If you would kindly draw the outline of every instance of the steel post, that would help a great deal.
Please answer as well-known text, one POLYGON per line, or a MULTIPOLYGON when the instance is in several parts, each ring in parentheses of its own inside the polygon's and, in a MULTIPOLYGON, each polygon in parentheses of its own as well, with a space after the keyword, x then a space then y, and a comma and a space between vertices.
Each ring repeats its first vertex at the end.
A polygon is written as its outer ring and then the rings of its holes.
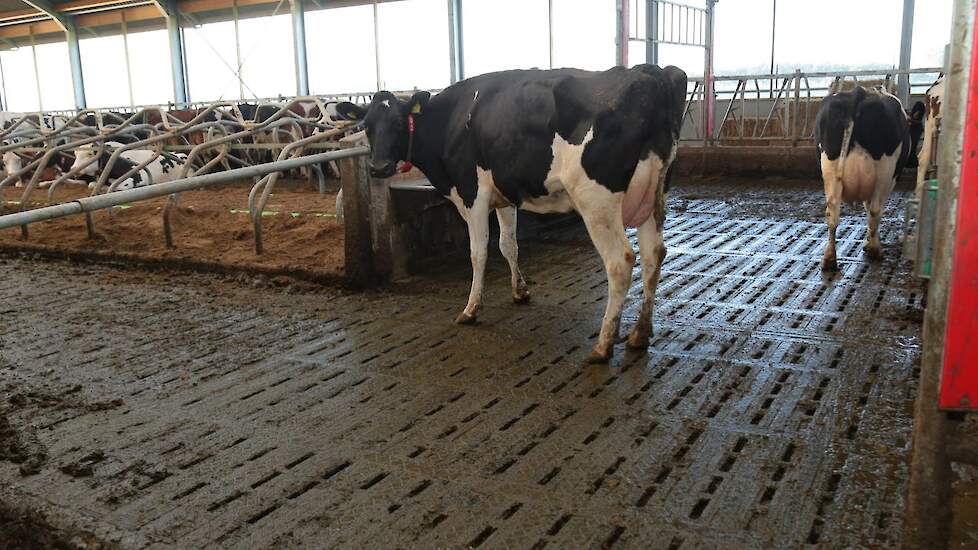
POLYGON ((548 0, 548 21, 549 53, 549 68, 554 69, 554 30, 553 26, 554 22, 554 0, 548 0))
POLYGON ((628 62, 628 50, 629 28, 628 14, 629 0, 616 0, 617 11, 616 28, 616 44, 617 48, 616 55, 616 64, 620 66, 627 66, 628 62))
POLYGON ((714 135, 714 120, 715 100, 713 66, 714 13, 716 0, 707 0, 704 43, 704 102, 703 106, 704 116, 704 145, 708 145, 712 142, 714 135))
POLYGON ((290 0, 292 21, 295 64, 296 75, 297 95, 309 95, 309 83, 306 40, 304 12, 303 0, 290 0))
POLYGON ((80 50, 77 29, 73 19, 70 19, 71 23, 66 29, 66 35, 68 50, 70 68, 72 77, 72 83, 76 109, 80 110, 86 108, 87 104, 85 92, 80 50))
POLYGON ((175 0, 166 0, 167 9, 166 14, 167 27, 170 50, 171 68, 175 103, 182 108, 188 101, 188 90, 185 76, 183 35, 182 35, 177 4, 175 0))
POLYGON ((31 43, 32 63, 35 80, 35 90, 38 101, 38 111, 44 111, 43 102, 42 86, 41 85, 40 72, 38 67, 35 37, 32 30, 29 30, 30 41, 31 43))
POLYGON ((128 42, 128 32, 127 23, 125 15, 125 11, 121 11, 121 20, 123 45, 128 91, 128 95, 130 103, 130 107, 135 108, 135 100, 134 96, 131 69, 131 63, 128 42))
POLYGON ((451 74, 450 78, 452 84, 465 78, 464 73, 464 55, 463 36, 462 13, 462 0, 447 0, 448 8, 449 42, 450 68, 451 74))
POLYGON ((240 24, 238 4, 236 0, 232 0, 232 14, 234 34, 235 54, 235 67, 234 72, 238 83, 239 93, 239 99, 245 99, 245 86, 243 78, 243 62, 241 53, 240 36, 240 24))
POLYGON ((658 64, 658 4, 657 0, 647 0, 646 11, 646 62, 650 64, 658 64))
MULTIPOLYGON (((901 36, 900 48, 899 69, 904 72, 910 68, 915 0, 903 0, 903 12, 901 36)), ((898 96, 905 108, 909 108, 908 104, 910 93, 910 78, 908 74, 900 74, 898 82, 898 96)))

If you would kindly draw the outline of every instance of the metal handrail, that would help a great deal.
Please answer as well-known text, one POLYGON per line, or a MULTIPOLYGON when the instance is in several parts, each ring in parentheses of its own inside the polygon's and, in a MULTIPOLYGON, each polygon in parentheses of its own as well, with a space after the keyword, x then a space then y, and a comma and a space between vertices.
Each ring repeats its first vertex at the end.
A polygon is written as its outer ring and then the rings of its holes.
POLYGON ((300 157, 200 176, 195 176, 178 180, 106 194, 80 198, 69 202, 0 216, 0 230, 48 220, 86 213, 121 205, 161 197, 175 193, 190 191, 241 179, 259 177, 275 172, 292 170, 300 167, 369 154, 369 147, 362 146, 300 157))

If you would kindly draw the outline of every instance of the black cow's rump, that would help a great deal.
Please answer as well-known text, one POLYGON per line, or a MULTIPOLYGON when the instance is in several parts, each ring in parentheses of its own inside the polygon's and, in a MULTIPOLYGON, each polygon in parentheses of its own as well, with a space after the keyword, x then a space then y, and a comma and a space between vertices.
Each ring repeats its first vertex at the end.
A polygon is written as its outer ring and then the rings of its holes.
POLYGON ((852 91, 836 93, 823 99, 815 123, 815 139, 820 155, 823 151, 830 160, 837 160, 841 155, 845 129, 852 123, 852 131, 847 154, 858 144, 875 160, 894 154, 898 146, 902 145, 901 153, 896 165, 896 176, 901 172, 911 154, 909 120, 900 103, 895 97, 884 94, 872 93, 861 87, 857 87, 852 91))

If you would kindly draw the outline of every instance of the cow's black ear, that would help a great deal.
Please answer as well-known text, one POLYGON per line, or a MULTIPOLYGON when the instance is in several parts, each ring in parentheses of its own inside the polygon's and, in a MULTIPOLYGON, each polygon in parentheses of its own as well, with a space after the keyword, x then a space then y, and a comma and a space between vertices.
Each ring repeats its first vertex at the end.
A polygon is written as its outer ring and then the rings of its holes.
POLYGON ((358 121, 362 120, 366 115, 366 110, 363 108, 350 102, 341 102, 336 105, 336 110, 338 115, 345 120, 358 121))
POLYGON ((414 114, 422 114, 426 108, 431 95, 429 91, 420 91, 413 94, 409 102, 410 108, 410 112, 414 114))

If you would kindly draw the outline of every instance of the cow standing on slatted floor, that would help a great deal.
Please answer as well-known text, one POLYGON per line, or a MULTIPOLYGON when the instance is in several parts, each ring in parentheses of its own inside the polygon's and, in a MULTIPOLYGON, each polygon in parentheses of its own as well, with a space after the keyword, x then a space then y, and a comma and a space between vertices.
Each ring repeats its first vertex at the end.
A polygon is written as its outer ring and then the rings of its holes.
POLYGON ((512 298, 519 303, 529 300, 529 291, 517 264, 516 207, 540 213, 578 211, 604 263, 608 279, 608 300, 598 339, 589 356, 589 362, 607 362, 612 355, 635 258, 625 227, 637 227, 644 288, 642 312, 627 341, 630 348, 646 349, 652 332, 652 312, 661 263, 666 253, 663 237, 667 172, 676 152, 686 94, 686 74, 678 68, 640 65, 630 69, 618 67, 600 73, 575 69, 506 71, 477 76, 455 84, 433 97, 420 91, 406 102, 385 91, 375 95, 367 109, 346 102, 337 108, 346 118, 364 120, 371 148, 370 167, 374 177, 391 177, 399 161, 416 164, 438 191, 452 201, 468 224, 473 275, 468 303, 455 321, 463 324, 474 323, 481 302, 488 241, 489 215, 495 210, 500 226, 500 249, 511 269, 512 298))
POLYGON ((836 246, 836 230, 839 222, 841 202, 862 202, 868 213, 868 230, 864 249, 868 258, 879 259, 881 255, 878 227, 881 213, 910 154, 909 119, 898 98, 882 90, 857 87, 852 91, 836 93, 823 99, 815 124, 815 138, 819 153, 826 200, 826 217, 829 233, 822 263, 822 271, 837 271, 836 246))

